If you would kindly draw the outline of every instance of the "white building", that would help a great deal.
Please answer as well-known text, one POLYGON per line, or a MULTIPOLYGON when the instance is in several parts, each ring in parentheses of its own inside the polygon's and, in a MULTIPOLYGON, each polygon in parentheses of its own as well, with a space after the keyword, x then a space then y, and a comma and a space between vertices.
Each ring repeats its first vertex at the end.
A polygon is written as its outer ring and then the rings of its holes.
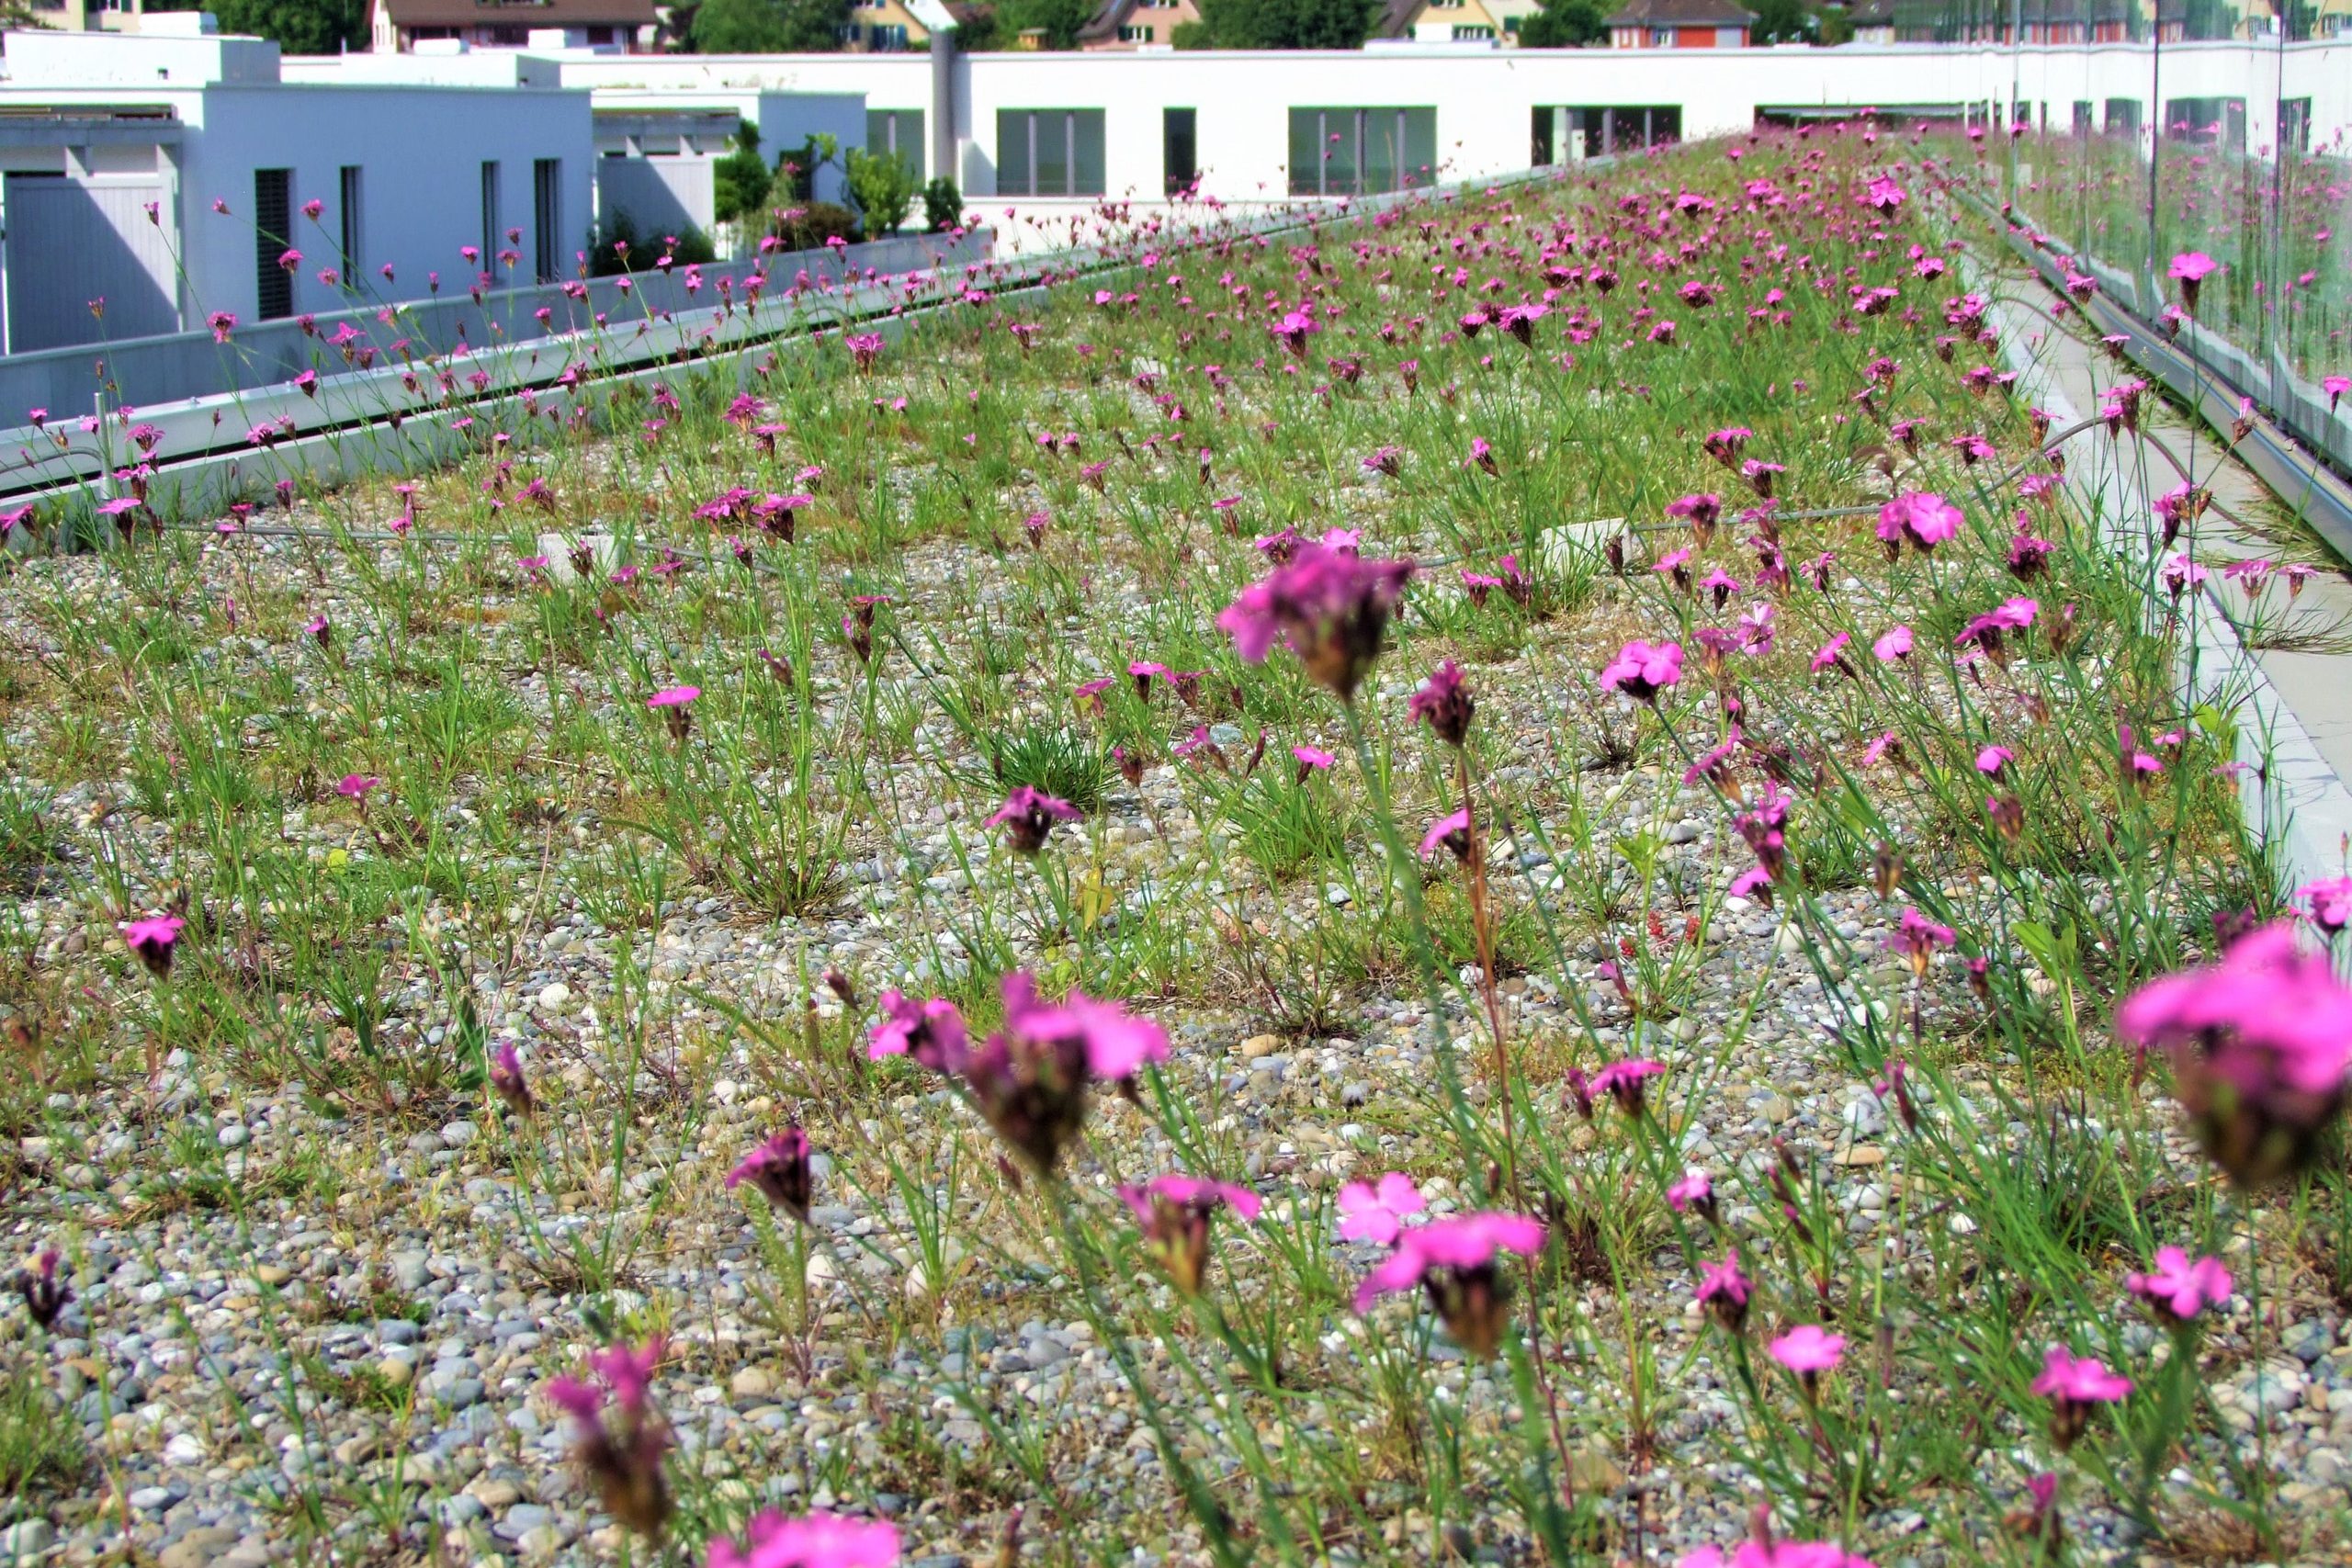
POLYGON ((1360 51, 1042 52, 630 58, 563 57, 564 85, 685 96, 712 88, 863 95, 869 142, 923 149, 923 174, 951 173, 971 208, 998 227, 1001 249, 1065 242, 1109 200, 1141 217, 1163 207, 1168 191, 1190 187, 1237 209, 1445 179, 1484 178, 1615 146, 1747 131, 1762 118, 1787 119, 1876 110, 2005 125, 2015 116, 2064 130, 2088 107, 2094 124, 2159 124, 2150 107, 2230 105, 2248 146, 2271 146, 2285 106, 2289 134, 2315 148, 2352 127, 2352 39, 2294 43, 2165 43, 2156 76, 2147 45, 2030 45, 2023 49, 1907 45, 1773 49, 1497 50, 1393 42, 1360 51))
POLYGON ((13 32, 5 40, 7 78, 0 94, 0 351, 17 352, 200 328, 219 311, 248 322, 468 289, 486 271, 501 285, 572 276, 591 222, 593 133, 588 93, 560 85, 551 66, 492 85, 288 81, 274 42, 214 35, 201 14, 148 14, 141 34, 13 32))

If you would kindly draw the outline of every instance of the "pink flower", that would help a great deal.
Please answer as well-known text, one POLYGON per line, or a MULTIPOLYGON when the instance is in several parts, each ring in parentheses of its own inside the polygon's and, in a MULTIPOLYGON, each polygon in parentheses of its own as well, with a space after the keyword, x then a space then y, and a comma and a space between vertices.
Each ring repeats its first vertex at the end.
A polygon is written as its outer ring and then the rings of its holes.
POLYGON ((1844 651, 1850 642, 1850 635, 1840 631, 1813 655, 1809 662, 1809 671, 1816 674, 1825 672, 1834 668, 1845 668, 1844 651))
POLYGON ((545 1388, 548 1399, 571 1416, 579 1429, 574 1457, 597 1487, 605 1510, 642 1535, 658 1535, 670 1516, 673 1503, 662 1472, 662 1459, 671 1441, 669 1428, 649 1402, 652 1375, 665 1346, 658 1336, 638 1350, 621 1343, 590 1355, 589 1365, 611 1392, 609 1405, 595 1385, 570 1377, 554 1378, 545 1388))
POLYGON ((1604 691, 1619 691, 1636 700, 1654 703, 1659 693, 1677 684, 1680 679, 1683 651, 1679 643, 1655 645, 1637 639, 1625 643, 1616 659, 1600 671, 1600 683, 1604 691))
POLYGON ((1198 1294, 1204 1279, 1209 1256, 1208 1238, 1210 1218, 1219 1207, 1229 1207, 1245 1221, 1255 1222, 1262 1206, 1259 1195, 1249 1188, 1172 1172, 1158 1178, 1145 1187, 1121 1186, 1118 1194, 1137 1218, 1143 1229, 1148 1251, 1174 1284, 1188 1294, 1198 1294))
POLYGON ((1670 1207, 1677 1213, 1694 1212, 1712 1221, 1715 1209, 1711 1179, 1705 1171, 1690 1170, 1668 1188, 1667 1195, 1670 1207))
POLYGON ((2132 994, 2117 1011, 2116 1034, 2143 1055, 2152 1047, 2169 1052, 2178 1098, 2210 1156, 2241 1185, 2256 1186, 2288 1178, 2311 1162, 2323 1132, 2342 1106, 2347 1061, 2352 1059, 2352 996, 2323 956, 2300 951, 2293 923, 2280 920, 2241 937, 2217 963, 2159 978, 2132 994))
POLYGON ((1037 996, 1033 980, 1023 973, 1008 976, 1001 985, 1008 1029, 1029 1040, 1049 1043, 1074 1039, 1083 1045, 1088 1069, 1096 1079, 1114 1080, 1130 1077, 1148 1062, 1165 1061, 1170 1054, 1167 1034, 1159 1025, 1147 1019, 1130 1017, 1118 1002, 1091 998, 1074 989, 1060 1005, 1046 1003, 1037 996))
POLYGON ((787 1518, 775 1510, 764 1510, 752 1519, 743 1548, 723 1539, 711 1540, 706 1568, 892 1568, 899 1561, 900 1546, 897 1529, 887 1520, 862 1520, 818 1511, 800 1518, 787 1518))
POLYGON ((375 775, 345 774, 336 785, 337 793, 345 797, 363 801, 368 794, 379 786, 381 781, 375 775))
POLYGON ((1015 787, 997 812, 986 818, 983 826, 1006 828, 1009 846, 1020 854, 1034 855, 1042 850, 1056 822, 1080 819, 1081 813, 1068 802, 1025 784, 1015 787))
POLYGON ((119 928, 129 949, 153 975, 159 978, 168 977, 176 943, 186 921, 177 915, 164 915, 121 923, 119 928))
POLYGON ((689 685, 683 685, 659 690, 647 699, 647 706, 654 710, 684 707, 696 700, 701 694, 700 688, 689 685))
POLYGON ((944 1073, 960 1072, 967 1058, 967 1030, 958 1010, 948 999, 934 998, 919 1003, 894 989, 884 992, 878 1000, 886 1018, 869 1032, 868 1058, 878 1060, 888 1055, 906 1055, 922 1066, 944 1073))
POLYGON ((1357 1181, 1345 1184, 1339 1195, 1338 1203, 1341 1217, 1339 1233, 1343 1239, 1387 1244, 1395 1241, 1407 1216, 1423 1212, 1427 1204, 1409 1178, 1400 1172, 1385 1173, 1375 1184, 1357 1181))
POLYGON ((1408 716, 1428 723, 1434 733, 1446 744, 1459 748, 1465 742, 1467 728, 1475 715, 1475 703, 1464 688, 1459 669, 1450 659, 1443 661, 1408 701, 1408 716))
POLYGON ((1802 1325, 1771 1340, 1767 1351, 1774 1360, 1809 1381, 1838 1366, 1847 1343, 1842 1336, 1828 1333, 1815 1325, 1802 1325))
POLYGON ((1524 1216, 1488 1211, 1440 1221, 1402 1234, 1392 1255, 1366 1276, 1356 1293, 1355 1310, 1365 1313, 1380 1295, 1423 1287, 1458 1344, 1478 1359, 1491 1358, 1499 1345, 1504 1323, 1504 1297, 1497 1273, 1498 1254, 1534 1255, 1544 1242, 1543 1224, 1524 1216))
POLYGON ((2031 1392, 2052 1402, 2051 1434, 2060 1450, 2069 1450, 2084 1432, 2091 1411, 2097 1404, 2121 1401, 2133 1389, 2132 1381, 2110 1371, 2094 1358, 2074 1359, 2063 1346, 2051 1346, 2046 1352, 2043 1370, 2031 1384, 2031 1392))
POLYGON ((1905 492, 1882 506, 1876 536, 1894 552, 1906 542, 1924 553, 1957 536, 1963 520, 1961 511, 1933 492, 1905 492))
POLYGON ((2201 252, 2184 252, 2171 257, 2167 276, 2175 280, 2185 281, 2199 281, 2220 268, 2220 265, 2214 258, 2201 252))
POLYGON ((1876 639, 1872 646, 1873 654, 1881 662, 1892 662, 1906 658, 1914 649, 1914 635, 1908 625, 1897 625, 1876 639))
POLYGON ((1928 920, 1915 908, 1906 908, 1900 919, 1897 931, 1887 940, 1889 948, 1908 957, 1916 975, 1924 977, 1936 952, 1952 945, 1957 938, 1952 928, 1928 920))
POLYGON ((1458 858, 1466 861, 1470 848, 1468 810, 1465 807, 1433 821, 1427 829, 1419 846, 1420 858, 1429 859, 1442 847, 1452 849, 1458 858))
POLYGON ((1610 1062, 1592 1077, 1590 1087, 1594 1091, 1608 1092, 1628 1114, 1638 1114, 1644 1107, 1645 1080, 1663 1074, 1665 1069, 1661 1064, 1645 1058, 1624 1058, 1610 1062))
POLYGON ((2208 1256, 2192 1261, 2182 1248, 2166 1246, 2156 1250, 2154 1269, 2147 1273, 2132 1273, 2126 1278, 2126 1291, 2148 1303, 2158 1314, 2176 1325, 2185 1325, 2196 1319, 2207 1307, 2218 1305, 2228 1299, 2233 1288, 2233 1278, 2217 1258, 2208 1256))
POLYGON ((1329 771, 1334 766, 1337 759, 1333 754, 1311 746, 1300 745, 1293 748, 1292 754, 1298 764, 1297 782, 1303 784, 1311 773, 1329 771))
POLYGON ((726 1177, 724 1186, 730 1191, 746 1181, 756 1187, 770 1203, 805 1224, 808 1221, 813 1188, 810 1144, 803 1129, 795 1123, 754 1147, 726 1177))
POLYGON ((1718 1262, 1704 1265, 1694 1300, 1721 1325, 1735 1335, 1740 1331, 1747 1317, 1752 1289, 1734 1253, 1718 1262))
POLYGON ((1702 1547, 1679 1558, 1676 1568, 1875 1568, 1869 1559, 1848 1553, 1833 1544, 1767 1540, 1744 1542, 1727 1557, 1718 1547, 1702 1547))
POLYGON ((2332 936, 2352 922, 2352 875, 2312 882, 2298 889, 2295 896, 2298 900, 2309 900, 2309 919, 2324 932, 2332 936))
POLYGON ((2009 749, 1996 745, 1986 745, 1978 751, 1973 764, 1980 773, 1996 780, 2001 779, 2008 763, 2014 760, 2014 754, 2009 749))
POLYGON ((1387 619, 1413 570, 1408 560, 1369 561, 1310 543, 1298 546, 1290 559, 1267 578, 1245 590, 1217 618, 1217 625, 1232 636, 1238 651, 1248 663, 1262 662, 1278 639, 1287 642, 1312 677, 1348 699, 1377 655, 1387 619))

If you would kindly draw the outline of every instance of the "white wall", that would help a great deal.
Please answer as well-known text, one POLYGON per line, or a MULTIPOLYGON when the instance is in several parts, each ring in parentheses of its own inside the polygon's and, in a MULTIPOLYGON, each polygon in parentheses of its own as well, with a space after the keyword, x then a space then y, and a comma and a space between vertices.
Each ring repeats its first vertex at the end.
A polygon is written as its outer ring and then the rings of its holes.
MULTIPOLYGON (((1160 207, 1163 109, 1193 107, 1204 194, 1235 204, 1286 200, 1288 112, 1292 107, 1434 107, 1440 155, 1448 177, 1480 178, 1528 166, 1532 112, 1538 106, 1677 105, 1687 138, 1746 131, 1761 106, 1881 107, 2008 102, 2052 103, 2052 122, 2066 124, 2075 99, 2139 98, 2144 125, 2155 122, 2146 45, 2039 46, 2019 51, 1908 45, 1713 51, 1522 51, 1390 44, 1363 51, 999 53, 956 58, 954 116, 967 206, 1003 224, 1002 241, 1017 248, 1041 214, 1065 238, 1073 203, 994 197, 996 116, 1000 109, 1102 108, 1106 119, 1106 197, 1160 207)), ((2311 96, 2314 146, 2352 125, 2352 39, 2278 48, 2273 43, 2177 43, 2162 49, 2162 97, 2227 96, 2248 98, 2250 145, 2267 146, 2274 135, 2278 96, 2311 96)), ((868 107, 934 108, 924 55, 566 58, 566 85, 638 85, 674 92, 715 85, 863 93, 868 107)))
POLYGON ((209 90, 187 142, 181 182, 183 247, 197 296, 190 321, 224 308, 252 321, 257 313, 253 170, 290 167, 296 246, 306 258, 295 276, 295 312, 345 309, 354 301, 317 280, 321 265, 340 265, 340 168, 350 164, 362 168, 361 253, 356 281, 369 298, 401 299, 426 296, 428 273, 440 272, 443 291, 464 291, 474 278, 459 247, 481 244, 481 164, 489 159, 500 164, 496 247, 510 226, 524 231, 521 266, 514 275, 499 268, 500 284, 527 282, 534 259, 534 161, 560 159, 560 197, 555 252, 560 274, 571 276, 593 220, 593 134, 586 94, 543 90, 283 85, 209 90), (315 197, 325 205, 316 221, 300 215, 300 205, 315 197), (211 210, 215 197, 228 201, 228 217, 211 210), (396 274, 388 285, 379 268, 389 262, 396 274))

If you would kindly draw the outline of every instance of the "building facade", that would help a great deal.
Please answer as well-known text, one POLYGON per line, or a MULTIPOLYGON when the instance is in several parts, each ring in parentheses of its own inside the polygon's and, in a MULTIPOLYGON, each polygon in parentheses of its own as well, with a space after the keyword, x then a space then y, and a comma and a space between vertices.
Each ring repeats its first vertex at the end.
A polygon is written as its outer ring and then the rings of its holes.
POLYGON ((662 26, 652 0, 370 0, 367 25, 371 48, 379 52, 407 52, 423 43, 460 44, 471 49, 590 48, 633 53, 654 49, 662 26))

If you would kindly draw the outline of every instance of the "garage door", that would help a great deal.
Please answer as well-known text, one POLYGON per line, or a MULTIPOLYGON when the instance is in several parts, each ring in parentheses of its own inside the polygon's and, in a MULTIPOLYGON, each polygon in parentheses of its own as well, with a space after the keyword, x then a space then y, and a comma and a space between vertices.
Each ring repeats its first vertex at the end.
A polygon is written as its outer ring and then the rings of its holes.
POLYGON ((9 173, 6 177, 7 352, 17 353, 176 332, 181 326, 176 307, 176 269, 164 232, 147 217, 146 205, 162 199, 162 185, 152 179, 98 176, 85 183, 61 175, 9 173), (90 302, 103 299, 103 320, 94 317, 90 302))

